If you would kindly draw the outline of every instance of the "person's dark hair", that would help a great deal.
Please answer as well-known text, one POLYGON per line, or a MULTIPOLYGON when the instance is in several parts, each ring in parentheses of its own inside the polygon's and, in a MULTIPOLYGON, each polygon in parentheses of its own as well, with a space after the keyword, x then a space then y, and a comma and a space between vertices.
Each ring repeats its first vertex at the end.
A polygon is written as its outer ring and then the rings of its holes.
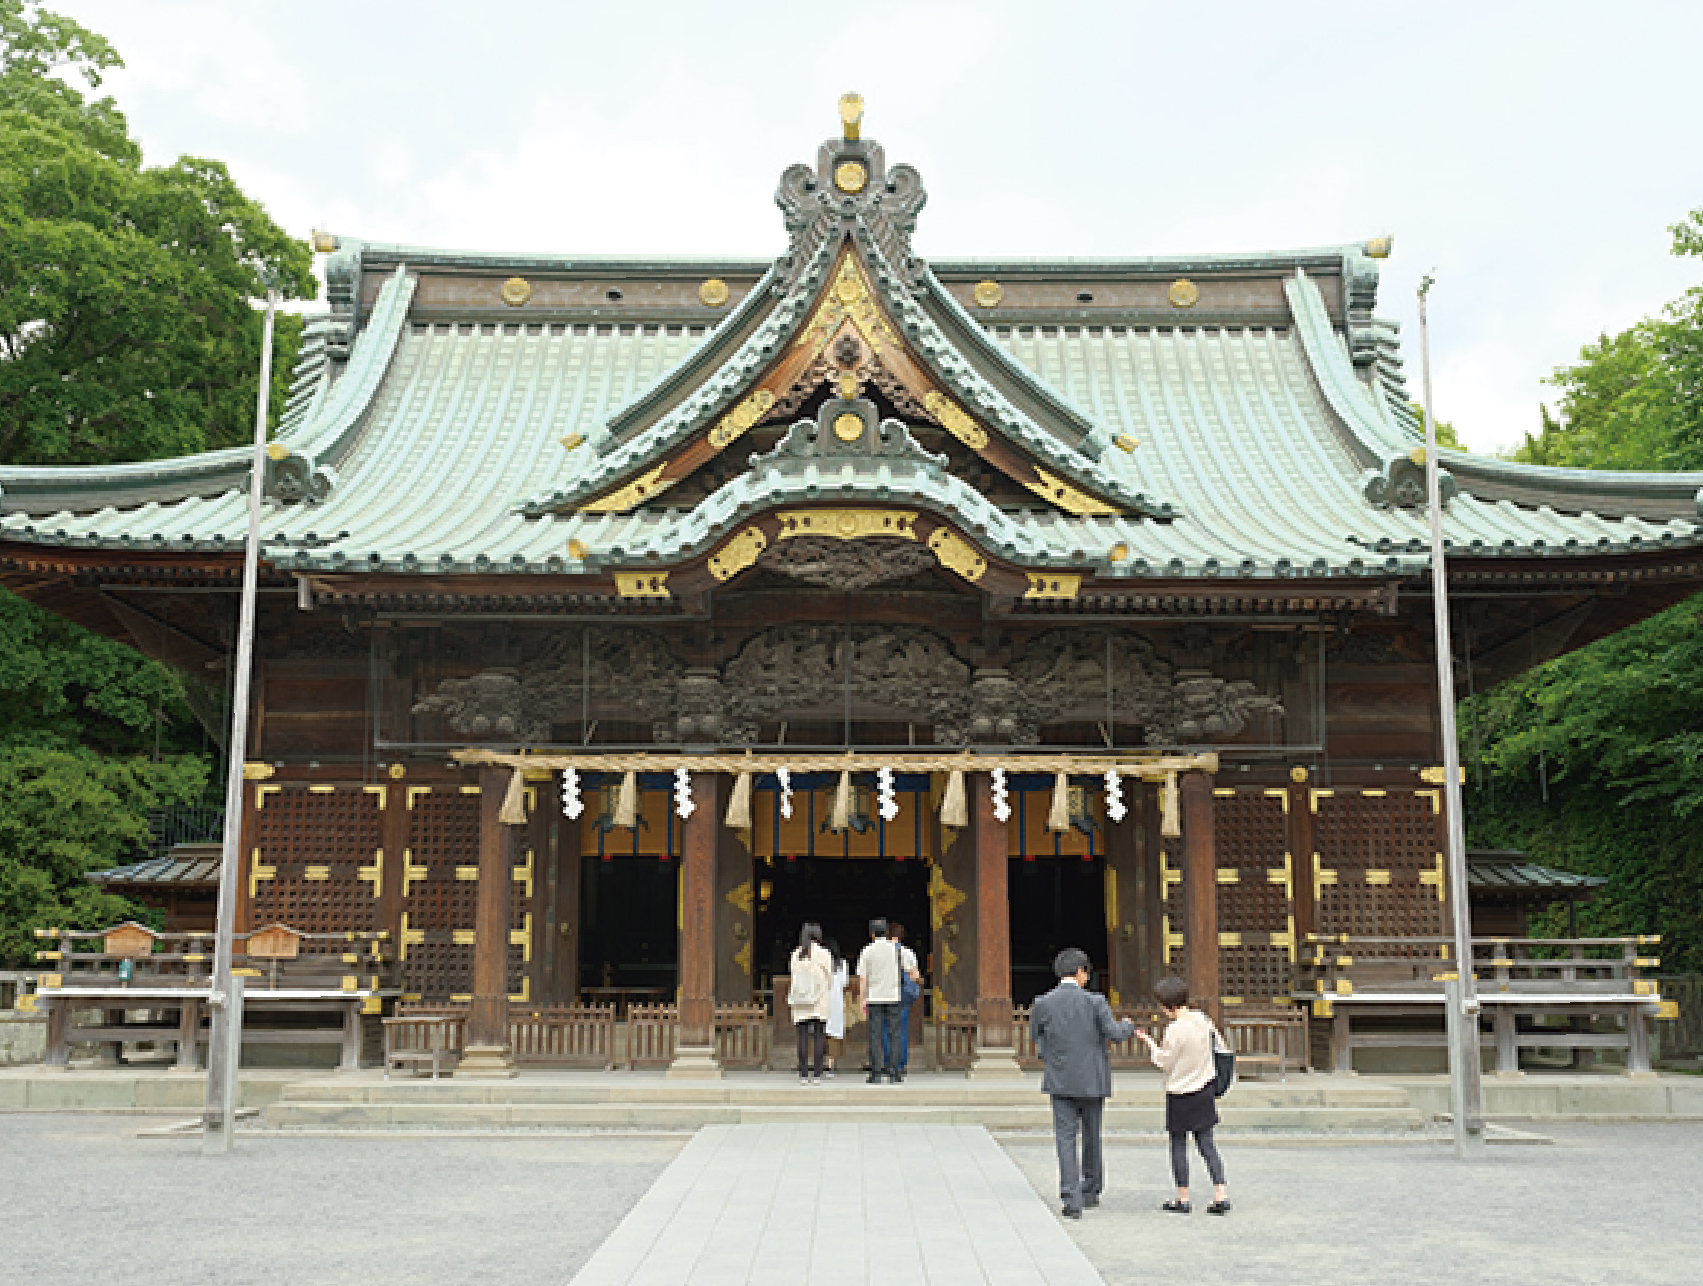
POLYGON ((812 944, 820 943, 822 939, 822 933, 821 926, 814 922, 806 922, 801 927, 797 955, 801 957, 808 955, 809 949, 812 944))
POLYGON ((836 970, 841 963, 842 957, 836 939, 832 937, 824 937, 823 945, 830 955, 832 965, 836 970))
POLYGON ((1061 979, 1072 978, 1082 969, 1093 969, 1087 953, 1078 948, 1071 947, 1061 950, 1055 958, 1053 965, 1055 976, 1061 979))
POLYGON ((1190 998, 1187 984, 1183 979, 1175 977, 1167 977, 1160 980, 1155 987, 1155 998, 1162 1007, 1175 1010, 1185 1006, 1190 998))
POLYGON ((882 918, 874 918, 869 923, 869 931, 872 938, 882 938, 887 936, 888 930, 888 925, 886 920, 882 918))
POLYGON ((905 931, 904 927, 900 922, 893 920, 887 921, 888 929, 888 936, 894 940, 902 942, 905 937, 905 931))

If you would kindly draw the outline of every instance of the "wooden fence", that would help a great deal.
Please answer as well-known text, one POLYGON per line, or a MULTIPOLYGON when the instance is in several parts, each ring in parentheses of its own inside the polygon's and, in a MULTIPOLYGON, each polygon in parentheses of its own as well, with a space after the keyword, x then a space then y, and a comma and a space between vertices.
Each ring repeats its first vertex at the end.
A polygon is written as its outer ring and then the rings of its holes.
POLYGON ((1653 1033, 1657 1042, 1657 1057, 1663 1064, 1703 1058, 1703 974, 1660 977, 1658 986, 1662 999, 1677 1004, 1677 1018, 1658 1018, 1653 1024, 1653 1033))
POLYGON ((717 1056, 722 1066, 730 1068, 766 1068, 769 1061, 773 1026, 768 1008, 764 1003, 726 1004, 716 1006, 715 1029, 717 1056))
POLYGON ((573 1004, 518 1013, 510 1011, 509 1034, 514 1060, 518 1065, 540 1065, 610 1069, 615 1065, 615 1009, 613 1005, 593 1005, 573 1004))
MULTIPOLYGON (((968 1068, 973 1061, 978 1029, 975 1006, 938 1006, 934 1017, 936 1065, 943 1070, 968 1068)), ((1019 1006, 1014 1009, 1013 1028, 1016 1056, 1020 1066, 1028 1070, 1038 1070, 1043 1065, 1035 1051, 1031 1034, 1031 1006, 1019 1006)), ((1119 1070, 1150 1065, 1138 1038, 1132 1036, 1129 1040, 1111 1045, 1109 1051, 1111 1065, 1119 1070)), ((1116 1018, 1133 1020, 1138 1027, 1144 1027, 1161 1039, 1164 1021, 1157 1011, 1131 1007, 1118 1007, 1113 1011, 1116 1018)))
POLYGON ((626 1066, 633 1069, 666 1067, 674 1060, 679 1023, 678 1006, 671 1004, 636 1004, 629 1005, 627 1021, 627 1049, 626 1066))

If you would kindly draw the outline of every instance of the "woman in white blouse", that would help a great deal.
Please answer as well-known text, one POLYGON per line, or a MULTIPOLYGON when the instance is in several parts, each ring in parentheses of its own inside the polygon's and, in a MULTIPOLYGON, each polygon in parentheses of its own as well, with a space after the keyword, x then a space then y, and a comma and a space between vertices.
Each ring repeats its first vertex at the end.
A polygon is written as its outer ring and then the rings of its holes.
POLYGON ((1156 1044, 1144 1029, 1136 1033, 1149 1050, 1153 1063, 1165 1072, 1166 1120, 1177 1197, 1161 1206, 1167 1212, 1185 1214, 1190 1212, 1188 1137, 1192 1134, 1214 1184, 1215 1198, 1206 1212, 1220 1216, 1230 1211, 1223 1164, 1213 1140, 1213 1128, 1218 1122, 1214 1090, 1216 1075, 1214 1049, 1219 1037, 1205 1013, 1188 1007, 1188 987, 1183 980, 1170 976, 1158 982, 1154 994, 1168 1022, 1162 1043, 1156 1044))

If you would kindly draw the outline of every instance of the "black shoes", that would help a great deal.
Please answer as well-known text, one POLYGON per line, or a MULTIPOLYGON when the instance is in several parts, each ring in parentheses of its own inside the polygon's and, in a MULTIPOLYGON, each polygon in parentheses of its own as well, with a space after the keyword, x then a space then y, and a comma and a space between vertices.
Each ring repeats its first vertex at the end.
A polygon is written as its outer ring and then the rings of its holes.
POLYGON ((1228 1199, 1220 1199, 1212 1202, 1207 1208, 1207 1213, 1213 1215, 1223 1215, 1228 1213, 1231 1209, 1231 1205, 1228 1199))
POLYGON ((1192 1208, 1190 1202, 1172 1199, 1163 1203, 1161 1207, 1164 1212, 1188 1215, 1192 1208))
POLYGON ((866 1079, 866 1083, 872 1085, 881 1083, 881 1077, 879 1073, 871 1073, 866 1079))
POLYGON ((1062 1216, 1067 1219, 1080 1220, 1082 1216, 1082 1209, 1068 1206, 1063 1206, 1061 1212, 1062 1216))

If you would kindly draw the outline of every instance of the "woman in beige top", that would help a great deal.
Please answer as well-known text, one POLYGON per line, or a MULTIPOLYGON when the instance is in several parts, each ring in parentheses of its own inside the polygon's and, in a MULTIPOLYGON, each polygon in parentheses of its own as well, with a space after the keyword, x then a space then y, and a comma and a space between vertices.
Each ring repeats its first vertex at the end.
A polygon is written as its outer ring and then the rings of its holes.
POLYGON ((823 1076, 826 1045, 826 1029, 832 1010, 833 960, 821 944, 822 930, 818 923, 805 923, 801 928, 799 945, 790 958, 788 1002, 797 1035, 798 1067, 801 1084, 819 1084, 823 1076))
POLYGON ((1188 1136, 1192 1133, 1214 1183, 1215 1199, 1207 1209, 1209 1214, 1224 1215, 1230 1210, 1225 1183, 1224 1167, 1213 1140, 1213 1128, 1218 1122, 1214 1091, 1216 1072, 1213 1054, 1219 1039, 1210 1019, 1201 1011, 1189 1008, 1187 984, 1175 977, 1160 980, 1154 994, 1168 1022, 1162 1043, 1156 1044, 1145 1030, 1136 1033, 1147 1046, 1154 1064, 1165 1072, 1166 1126, 1169 1134, 1172 1169, 1177 1191, 1176 1198, 1161 1205, 1166 1212, 1189 1214, 1188 1136))

